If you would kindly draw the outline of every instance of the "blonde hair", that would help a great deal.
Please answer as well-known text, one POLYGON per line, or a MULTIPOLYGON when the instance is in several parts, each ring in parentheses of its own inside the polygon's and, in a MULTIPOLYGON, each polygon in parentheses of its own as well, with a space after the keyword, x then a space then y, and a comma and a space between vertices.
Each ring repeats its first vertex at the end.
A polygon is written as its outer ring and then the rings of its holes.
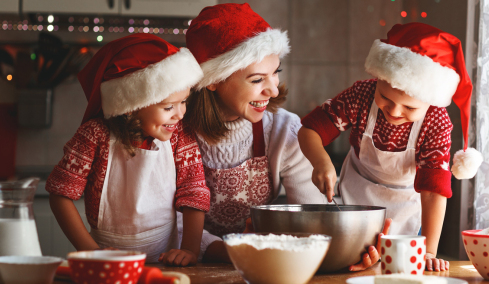
MULTIPOLYGON (((198 91, 192 90, 187 102, 187 112, 183 119, 187 124, 188 127, 203 137, 209 144, 217 144, 219 140, 226 136, 229 129, 225 126, 225 122, 223 118, 218 104, 217 93, 206 88, 203 88, 198 91)), ((267 107, 268 111, 275 113, 286 100, 286 98, 288 91, 284 84, 278 86, 279 94, 276 98, 271 98, 267 107)))

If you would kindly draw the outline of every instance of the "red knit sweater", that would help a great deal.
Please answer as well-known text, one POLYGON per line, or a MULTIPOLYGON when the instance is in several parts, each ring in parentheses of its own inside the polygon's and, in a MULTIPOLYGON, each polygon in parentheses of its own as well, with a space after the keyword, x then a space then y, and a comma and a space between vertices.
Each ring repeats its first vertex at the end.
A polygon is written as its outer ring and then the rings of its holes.
MULTIPOLYGON (((366 127, 368 115, 373 102, 377 79, 363 81, 358 81, 351 87, 345 90, 334 98, 327 101, 303 118, 302 122, 304 126, 316 131, 320 135, 325 146, 339 136, 340 132, 352 127, 349 140, 354 149, 356 155, 359 156, 361 140, 366 127)), ((451 175, 449 167, 451 140, 450 136, 453 126, 445 108, 430 106, 427 112, 419 133, 416 145, 416 164, 417 168, 414 186, 416 191, 431 191, 451 198, 451 175)), ((377 118, 373 133, 373 139, 375 147, 383 151, 397 152, 406 150, 409 136, 413 123, 409 122, 401 125, 390 124, 385 118, 381 110, 379 109, 377 118)))
MULTIPOLYGON (((101 119, 92 119, 81 126, 70 141, 64 146, 64 156, 47 179, 46 190, 51 193, 64 196, 77 201, 84 192, 85 196, 85 210, 88 221, 92 228, 97 228, 100 199, 107 168, 110 132, 101 119)), ((207 212, 209 210, 210 198, 209 190, 205 182, 205 176, 202 164, 200 152, 194 134, 190 133, 179 123, 171 138, 171 142, 177 175, 176 180, 175 208, 180 211, 182 207, 190 207, 207 212)))

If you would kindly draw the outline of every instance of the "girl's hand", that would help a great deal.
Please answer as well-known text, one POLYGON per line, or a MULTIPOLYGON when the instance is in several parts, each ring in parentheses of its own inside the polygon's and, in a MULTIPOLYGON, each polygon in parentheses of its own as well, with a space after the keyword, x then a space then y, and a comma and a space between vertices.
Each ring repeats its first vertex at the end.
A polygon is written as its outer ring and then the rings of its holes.
POLYGON ((378 262, 380 258, 380 254, 379 253, 381 246, 381 236, 386 235, 387 235, 391 224, 393 219, 389 218, 385 220, 383 231, 378 236, 378 238, 376 246, 371 246, 368 248, 368 252, 363 254, 362 259, 358 264, 352 265, 349 268, 350 271, 357 271, 364 270, 378 262))
POLYGON ((188 250, 184 249, 171 249, 169 252, 163 253, 160 256, 158 260, 166 265, 176 266, 180 266, 195 265, 197 262, 197 256, 192 252, 188 250))
POLYGON ((329 161, 325 161, 321 164, 314 167, 312 175, 312 181, 316 186, 320 192, 326 195, 328 202, 332 202, 332 199, 334 195, 334 187, 336 183, 337 179, 336 171, 330 159, 329 161))
POLYGON ((431 253, 426 253, 426 271, 444 271, 449 269, 449 262, 442 259, 437 259, 436 256, 431 253))

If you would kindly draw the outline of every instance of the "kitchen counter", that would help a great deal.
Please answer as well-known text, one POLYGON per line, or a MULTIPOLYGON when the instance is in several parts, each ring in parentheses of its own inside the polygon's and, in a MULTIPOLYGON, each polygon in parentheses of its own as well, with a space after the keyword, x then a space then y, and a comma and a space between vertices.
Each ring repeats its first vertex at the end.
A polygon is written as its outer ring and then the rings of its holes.
MULTIPOLYGON (((160 268, 163 271, 173 271, 187 274, 190 278, 192 284, 205 284, 228 283, 245 283, 239 274, 234 268, 232 264, 223 264, 199 264, 195 266, 182 268, 174 267, 166 267, 162 265, 148 265, 160 268)), ((450 270, 442 272, 425 272, 425 275, 432 275, 457 278, 466 280, 470 284, 489 283, 489 281, 485 281, 475 269, 470 261, 450 261, 450 270)), ((344 284, 348 278, 381 274, 380 263, 364 271, 358 272, 350 272, 346 271, 332 274, 315 275, 308 284, 326 283, 331 284, 344 284)), ((64 284, 69 283, 66 281, 55 281, 54 284, 64 284)))

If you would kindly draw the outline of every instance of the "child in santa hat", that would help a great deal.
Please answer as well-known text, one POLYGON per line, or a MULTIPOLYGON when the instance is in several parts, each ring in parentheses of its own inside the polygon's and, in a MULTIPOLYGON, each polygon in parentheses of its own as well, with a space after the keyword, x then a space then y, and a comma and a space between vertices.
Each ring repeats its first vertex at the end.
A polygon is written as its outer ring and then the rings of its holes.
POLYGON ((178 48, 156 36, 147 34, 135 34, 110 42, 99 50, 83 70, 77 75, 89 102, 82 125, 64 148, 64 156, 47 180, 46 189, 50 194, 50 204, 61 228, 77 250, 90 250, 102 248, 112 248, 141 251, 147 254, 146 262, 156 262, 161 253, 166 253, 163 260, 166 264, 183 266, 197 262, 205 213, 209 208, 209 191, 206 186, 198 146, 193 135, 180 122, 186 111, 186 100, 192 87, 203 77, 202 70, 193 56, 186 48, 178 48), (90 234, 86 229, 72 201, 80 198, 84 192, 86 215, 91 228, 90 234), (183 213, 184 224, 182 245, 179 250, 175 208, 183 213))
MULTIPOLYGON (((366 71, 377 78, 358 82, 334 98, 329 100, 302 119, 303 126, 298 134, 301 149, 314 166, 312 178, 317 187, 331 200, 336 179, 336 172, 324 148, 342 132, 351 127, 350 141, 351 149, 343 165, 339 179, 339 192, 345 204, 355 204, 385 206, 387 217, 392 218, 391 234, 417 234, 421 227, 427 244, 426 270, 448 270, 448 262, 435 258, 445 213, 446 199, 451 197, 451 175, 449 168, 452 124, 445 108, 453 100, 460 109, 465 149, 456 153, 452 170, 455 177, 460 179, 473 178, 482 160, 481 154, 472 148, 467 149, 471 91, 472 85, 466 70, 460 41, 452 35, 423 23, 396 24, 389 32, 386 40, 375 40, 365 63, 366 71)), ((364 255, 362 264, 351 266, 352 270, 362 269, 376 262, 379 257, 376 247, 370 247, 369 252, 364 255)))

